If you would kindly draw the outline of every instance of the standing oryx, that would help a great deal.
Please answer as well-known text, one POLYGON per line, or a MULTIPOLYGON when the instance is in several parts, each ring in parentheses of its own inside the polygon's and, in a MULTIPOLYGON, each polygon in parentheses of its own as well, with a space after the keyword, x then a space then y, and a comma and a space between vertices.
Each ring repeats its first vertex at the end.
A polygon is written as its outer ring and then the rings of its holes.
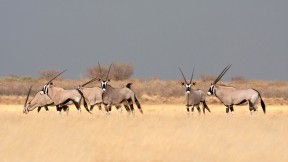
MULTIPOLYGON (((83 93, 78 89, 70 90, 66 90, 60 87, 54 87, 52 83, 52 81, 64 72, 67 70, 65 70, 52 79, 46 84, 44 86, 41 92, 42 95, 47 94, 47 95, 53 102, 56 107, 58 112, 60 112, 62 106, 64 105, 71 104, 72 101, 80 113, 81 110, 80 105, 83 97, 83 93)), ((90 111, 88 110, 86 101, 84 99, 84 105, 86 110, 90 113, 90 111)))
POLYGON ((194 67, 191 77, 190 82, 188 83, 180 67, 178 67, 183 77, 184 81, 183 83, 182 81, 182 85, 185 86, 186 90, 185 91, 186 100, 186 104, 188 115, 189 113, 189 107, 192 106, 191 110, 193 114, 194 108, 194 106, 196 106, 199 113, 201 113, 199 105, 200 105, 201 102, 203 105, 203 112, 205 115, 205 109, 207 109, 210 113, 210 110, 207 105, 205 99, 205 93, 201 90, 192 90, 192 86, 196 84, 196 82, 192 82, 194 71, 194 67))
POLYGON ((247 102, 249 103, 249 109, 251 113, 257 111, 257 106, 256 106, 259 96, 261 100, 261 106, 263 110, 264 114, 266 112, 265 105, 260 94, 257 90, 253 89, 239 89, 230 86, 216 85, 217 83, 223 76, 231 66, 232 65, 228 65, 220 74, 216 79, 211 85, 207 93, 208 96, 215 94, 215 95, 226 107, 226 113, 228 113, 230 109, 233 114, 234 108, 233 110, 233 105, 239 105, 243 104, 247 102))
POLYGON ((93 108, 96 104, 101 112, 102 112, 102 108, 101 105, 103 101, 102 100, 102 92, 103 94, 101 87, 84 88, 84 86, 85 86, 94 81, 98 79, 99 78, 95 78, 78 87, 78 90, 82 92, 83 96, 85 101, 89 103, 90 107, 90 111, 92 111, 93 108))
MULTIPOLYGON (((103 92, 102 97, 103 102, 105 106, 106 111, 109 113, 110 113, 112 104, 113 105, 115 105, 117 109, 120 109, 121 108, 121 104, 124 104, 125 107, 128 112, 132 111, 133 115, 134 114, 134 110, 133 101, 135 102, 138 108, 143 115, 143 111, 139 102, 135 94, 131 89, 131 87, 132 83, 128 83, 125 88, 115 88, 110 85, 108 85, 108 82, 110 82, 110 79, 108 79, 109 74, 112 64, 110 66, 105 80, 98 78, 98 79, 101 84, 101 88, 103 92), (129 107, 127 104, 127 101, 130 106, 130 110, 129 107)), ((100 64, 99 67, 101 70, 100 64)))

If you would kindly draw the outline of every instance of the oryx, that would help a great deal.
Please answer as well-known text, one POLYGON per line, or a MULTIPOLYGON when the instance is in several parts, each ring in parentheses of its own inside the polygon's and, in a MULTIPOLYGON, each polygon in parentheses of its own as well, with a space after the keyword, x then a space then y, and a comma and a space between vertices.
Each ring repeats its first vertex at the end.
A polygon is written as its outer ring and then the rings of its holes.
POLYGON ((95 78, 87 82, 86 83, 79 86, 78 87, 77 89, 82 92, 83 96, 84 96, 84 100, 90 105, 90 111, 92 111, 94 106, 97 105, 100 111, 102 112, 102 109, 101 105, 103 101, 102 100, 102 92, 103 94, 101 87, 96 87, 98 86, 94 87, 88 88, 83 87, 85 86, 98 79, 99 78, 95 78))
POLYGON ((38 108, 38 114, 40 110, 43 107, 45 107, 46 111, 49 111, 48 106, 49 106, 53 105, 53 101, 46 95, 39 94, 41 93, 39 92, 37 93, 31 101, 28 102, 28 99, 29 98, 32 87, 32 85, 29 89, 24 106, 23 113, 27 114, 28 112, 34 110, 37 106, 38 108), (27 105, 27 101, 28 103, 27 105))
POLYGON ((205 109, 207 109, 210 113, 210 110, 207 105, 205 99, 206 98, 205 93, 201 90, 193 90, 192 87, 193 86, 197 83, 196 82, 192 82, 194 71, 194 67, 193 69, 190 81, 188 83, 180 67, 178 67, 183 77, 184 81, 183 83, 182 81, 182 85, 185 86, 185 90, 186 104, 186 108, 189 115, 190 110, 189 109, 191 105, 191 110, 193 114, 195 105, 199 113, 201 113, 199 105, 200 105, 201 102, 203 106, 203 112, 205 115, 205 109))
MULTIPOLYGON (((43 106, 45 108, 47 112, 49 111, 48 106, 54 106, 54 104, 52 100, 45 94, 41 94, 41 92, 37 92, 33 99, 28 102, 28 98, 29 98, 32 87, 32 85, 29 89, 24 106, 23 113, 28 114, 29 111, 33 111, 36 107, 38 107, 37 112, 38 110, 38 114, 43 106)), ((59 107, 68 113, 68 106, 66 105, 61 105, 63 106, 59 107)))
MULTIPOLYGON (((103 103, 105 106, 106 111, 109 113, 111 112, 111 106, 114 105, 115 105, 117 109, 120 109, 121 108, 121 104, 124 104, 125 107, 128 112, 132 111, 133 115, 134 114, 134 110, 133 101, 135 102, 140 112, 143 114, 143 111, 139 102, 135 94, 131 89, 131 87, 132 83, 129 83, 125 86, 127 87, 119 88, 115 88, 108 84, 110 81, 110 79, 108 79, 109 74, 112 64, 110 66, 106 77, 104 81, 102 78, 98 78, 98 80, 101 84, 101 88, 103 93, 102 96, 103 103), (127 104, 128 102, 129 106, 127 104), (130 105, 130 109, 129 107, 130 105)), ((99 68, 101 68, 100 66, 99 64, 99 68)))
MULTIPOLYGON (((66 90, 60 87, 57 87, 53 86, 52 81, 55 79, 64 72, 67 70, 64 70, 46 84, 44 86, 40 93, 40 94, 44 95, 45 94, 51 99, 56 107, 58 112, 60 112, 62 108, 60 108, 64 105, 68 105, 73 103, 76 107, 79 112, 81 112, 81 108, 80 105, 83 97, 83 93, 78 89, 70 90, 66 90)), ((86 110, 90 113, 90 111, 88 110, 86 101, 84 99, 84 106, 86 110)))
POLYGON ((233 105, 241 105, 247 102, 249 103, 249 109, 251 113, 251 114, 256 111, 257 111, 257 106, 256 106, 259 96, 261 100, 261 106, 263 110, 264 114, 266 112, 265 105, 265 104, 260 94, 257 90, 250 88, 252 89, 238 89, 234 87, 221 85, 217 85, 217 83, 223 76, 231 66, 232 65, 228 65, 220 74, 211 85, 207 93, 208 97, 209 96, 214 94, 226 107, 226 113, 229 113, 229 108, 232 113, 234 112, 233 105))
MULTIPOLYGON (((91 112, 96 104, 101 112, 102 114, 102 108, 101 104, 103 104, 102 96, 103 92, 101 87, 96 86, 96 87, 87 88, 83 88, 87 85, 95 81, 96 80, 98 80, 98 77, 94 78, 82 85, 78 86, 78 88, 83 94, 85 100, 90 106, 90 110, 91 112)), ((127 111, 129 112, 130 110, 129 106, 124 101, 124 105, 127 111)), ((121 111, 121 105, 116 105, 117 110, 120 111, 121 111)), ((100 75, 102 75, 101 68, 99 62, 98 62, 100 73, 100 75)))

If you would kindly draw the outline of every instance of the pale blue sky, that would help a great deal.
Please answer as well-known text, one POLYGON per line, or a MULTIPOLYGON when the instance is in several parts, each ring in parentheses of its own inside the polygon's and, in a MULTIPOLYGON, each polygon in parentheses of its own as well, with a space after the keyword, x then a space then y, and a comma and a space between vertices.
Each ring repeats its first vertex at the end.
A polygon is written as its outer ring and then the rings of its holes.
POLYGON ((134 77, 141 78, 148 78, 152 76, 158 76, 163 79, 177 79, 182 78, 176 66, 180 66, 187 75, 191 75, 192 67, 195 66, 195 79, 201 74, 217 75, 228 64, 233 64, 225 77, 242 76, 248 79, 275 80, 288 80, 288 34, 288 0, 177 0, 147 0, 143 1, 135 0, 56 0, 0 0, 0 78, 11 74, 20 75, 37 75, 39 71, 46 69, 69 69, 64 76, 71 79, 78 79, 85 74, 88 67, 96 65, 98 61, 105 65, 113 61, 124 63, 132 63, 135 68, 134 77))

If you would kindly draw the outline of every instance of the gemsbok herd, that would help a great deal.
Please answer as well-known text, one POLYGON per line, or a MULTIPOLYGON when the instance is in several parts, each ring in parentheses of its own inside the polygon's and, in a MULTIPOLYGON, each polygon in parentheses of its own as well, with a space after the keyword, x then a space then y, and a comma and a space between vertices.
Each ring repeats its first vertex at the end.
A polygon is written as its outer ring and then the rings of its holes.
MULTIPOLYGON (((123 105, 128 113, 135 114, 134 106, 134 102, 142 115, 143 111, 139 101, 135 93, 131 88, 132 83, 128 83, 125 87, 120 88, 116 88, 110 85, 109 75, 112 64, 111 64, 105 78, 96 77, 72 90, 66 90, 60 87, 53 86, 53 81, 59 76, 67 70, 65 70, 58 74, 45 84, 41 90, 37 92, 35 96, 28 102, 32 87, 30 86, 24 105, 23 113, 28 114, 29 111, 33 111, 36 107, 38 112, 44 107, 46 111, 49 111, 48 106, 56 106, 56 111, 60 114, 62 110, 68 114, 69 110, 69 105, 74 104, 78 111, 81 112, 81 103, 82 101, 85 108, 90 114, 96 104, 103 115, 103 113, 101 105, 104 105, 106 114, 110 114, 112 105, 121 113, 123 105), (95 81, 99 81, 101 86, 94 86, 96 87, 86 88, 85 86, 95 81), (90 108, 87 107, 89 103, 90 108)), ((257 90, 252 88, 248 89, 238 89, 234 87, 217 84, 232 65, 228 65, 211 84, 207 93, 208 96, 215 95, 226 107, 226 111, 227 115, 230 111, 232 115, 234 112, 233 106, 248 103, 251 115, 257 111, 257 100, 260 98, 262 108, 264 113, 266 112, 265 104, 260 94, 257 90)), ((193 69, 190 81, 188 82, 180 67, 178 67, 184 81, 182 84, 185 88, 186 109, 189 115, 190 111, 190 106, 192 114, 195 106, 197 109, 199 114, 201 113, 200 104, 202 104, 204 115, 206 111, 211 112, 205 101, 206 97, 205 93, 201 90, 193 90, 193 86, 197 83, 193 81, 194 67, 193 69)), ((102 74, 100 65, 98 62, 100 74, 102 74)))

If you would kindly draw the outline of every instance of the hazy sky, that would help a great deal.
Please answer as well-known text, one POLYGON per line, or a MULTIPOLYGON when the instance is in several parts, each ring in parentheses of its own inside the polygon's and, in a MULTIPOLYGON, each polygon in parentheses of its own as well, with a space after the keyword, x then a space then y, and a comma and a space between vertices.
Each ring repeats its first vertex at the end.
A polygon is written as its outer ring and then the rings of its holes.
POLYGON ((86 74, 87 67, 95 65, 99 62, 107 65, 114 61, 121 63, 131 63, 135 66, 134 77, 147 78, 158 75, 161 79, 178 79, 182 77, 176 66, 181 66, 188 78, 194 65, 196 78, 201 74, 218 75, 227 64, 233 64, 225 77, 229 79, 234 76, 242 76, 248 79, 275 80, 288 80, 288 0, 172 0, 60 0, 0 0, 0 77, 11 75, 29 75, 36 76, 39 71, 46 69, 69 69, 64 76, 71 79, 78 79, 86 74))

